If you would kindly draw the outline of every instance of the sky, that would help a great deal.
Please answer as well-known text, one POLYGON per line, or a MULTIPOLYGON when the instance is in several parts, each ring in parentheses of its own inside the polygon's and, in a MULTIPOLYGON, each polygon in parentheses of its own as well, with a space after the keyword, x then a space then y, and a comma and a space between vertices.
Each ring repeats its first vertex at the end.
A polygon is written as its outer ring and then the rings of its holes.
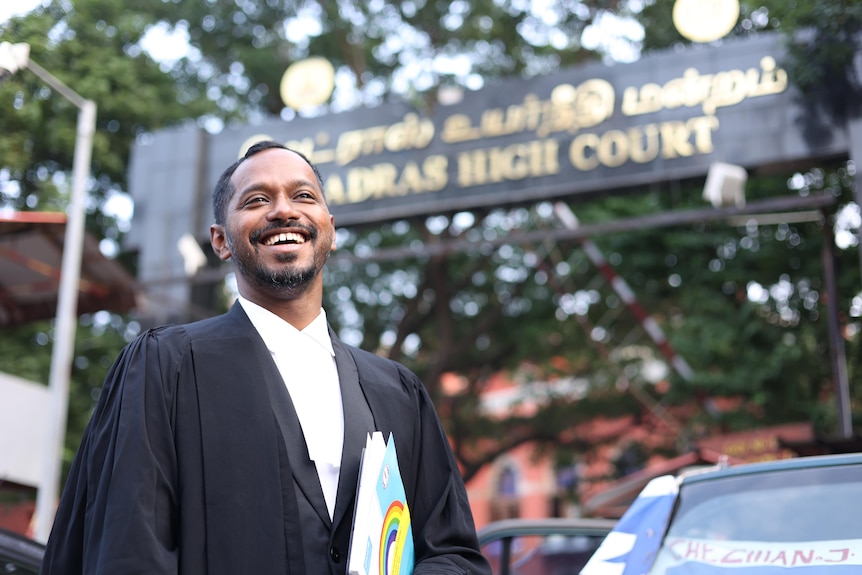
POLYGON ((27 13, 39 5, 42 0, 0 0, 0 22, 4 22, 13 16, 27 13))
MULTIPOLYGON (((143 41, 143 46, 155 60, 160 61, 172 60, 185 54, 187 50, 186 39, 182 31, 175 33, 171 33, 163 26, 156 26, 146 35, 143 41)), ((45 0, 0 0, 0 23, 4 22, 13 16, 25 14, 33 10, 45 0)))

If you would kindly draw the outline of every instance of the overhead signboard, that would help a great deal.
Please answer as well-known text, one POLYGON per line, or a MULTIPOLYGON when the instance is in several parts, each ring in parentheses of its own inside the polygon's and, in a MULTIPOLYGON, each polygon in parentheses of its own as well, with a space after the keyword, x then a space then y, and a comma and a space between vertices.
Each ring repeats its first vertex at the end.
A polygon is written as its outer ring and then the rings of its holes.
MULTIPOLYGON (((211 189, 219 174, 251 139, 271 138, 303 151, 317 164, 324 175, 328 200, 341 226, 396 218, 599 192, 705 174, 710 163, 717 161, 752 167, 831 155, 847 147, 839 134, 830 141, 808 139, 801 121, 805 112, 795 105, 786 72, 782 67, 783 50, 780 37, 765 35, 758 38, 726 41, 722 46, 696 46, 680 52, 667 52, 626 65, 587 65, 536 78, 493 81, 481 90, 466 93, 460 104, 438 107, 426 114, 403 103, 386 103, 374 108, 288 121, 277 119, 225 129, 192 147, 206 166, 204 189, 211 189)), ((160 157, 169 162, 189 151, 177 133, 157 134, 151 144, 135 147, 132 189, 137 202, 153 187, 143 183, 157 170, 160 157)))
POLYGON ((847 125, 815 125, 822 120, 800 104, 783 65, 784 37, 765 34, 747 38, 726 40, 720 45, 698 45, 648 56, 630 64, 581 66, 538 77, 488 81, 483 89, 465 94, 461 102, 424 112, 401 102, 312 118, 270 119, 251 125, 231 126, 216 134, 186 129, 160 132, 142 139, 133 147, 129 188, 135 201, 135 218, 126 244, 141 249, 141 276, 183 275, 181 258, 175 253, 178 239, 191 230, 202 243, 208 241, 211 216, 210 194, 219 175, 253 139, 271 138, 306 153, 319 167, 337 227, 345 227, 425 215, 562 198, 576 199, 645 188, 660 182, 706 176, 709 166, 717 161, 754 171, 766 167, 809 165, 823 158, 848 156, 849 140, 847 125))

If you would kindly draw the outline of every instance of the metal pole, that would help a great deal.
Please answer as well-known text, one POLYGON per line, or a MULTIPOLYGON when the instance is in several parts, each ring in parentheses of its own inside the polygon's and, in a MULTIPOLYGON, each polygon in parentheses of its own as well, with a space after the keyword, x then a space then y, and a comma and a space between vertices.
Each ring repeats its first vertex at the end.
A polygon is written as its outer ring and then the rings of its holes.
MULTIPOLYGON (((33 72, 33 73, 61 95, 77 107, 83 112, 85 107, 89 104, 95 107, 94 103, 85 99, 39 65, 30 59, 25 66, 33 72)), ((89 153, 88 151, 87 162, 87 171, 89 171, 89 153)), ((81 116, 79 114, 79 130, 80 128, 80 120, 81 116)), ((78 134, 80 141, 80 130, 78 134)), ((75 142, 77 147, 78 141, 75 142)))
MULTIPOLYGON (((682 356, 678 355, 667 339, 663 331, 653 318, 648 315, 637 300, 634 293, 623 278, 619 277, 594 242, 586 237, 579 240, 585 253, 608 282, 614 291, 627 306, 643 328, 665 357, 670 366, 686 381, 691 381, 694 376, 693 371, 682 356)), ((555 202, 554 207, 554 213, 567 229, 574 230, 580 226, 578 219, 566 204, 562 202, 555 202)))
POLYGON ((43 477, 37 493, 34 538, 46 543, 51 530, 58 500, 68 412, 69 387, 77 324, 77 307, 85 229, 86 203, 86 188, 90 170, 93 140, 96 122, 96 106, 94 102, 82 98, 34 63, 29 61, 28 67, 79 108, 73 164, 72 183, 61 265, 61 270, 49 382, 51 405, 49 444, 44 452, 42 473, 43 477))
POLYGON ((838 297, 837 282, 835 268, 834 239, 834 231, 827 214, 823 211, 823 242, 822 255, 826 295, 829 349, 835 388, 839 436, 843 439, 848 439, 852 437, 852 419, 850 403, 849 382, 844 341, 841 332, 839 314, 840 303, 838 297))

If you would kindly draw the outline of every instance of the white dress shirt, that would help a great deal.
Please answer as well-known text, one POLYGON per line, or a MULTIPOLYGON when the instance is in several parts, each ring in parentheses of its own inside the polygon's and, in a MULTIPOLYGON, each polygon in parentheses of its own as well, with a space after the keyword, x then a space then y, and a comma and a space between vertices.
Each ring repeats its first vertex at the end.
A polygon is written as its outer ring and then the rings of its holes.
POLYGON ((268 310, 240 296, 238 300, 272 355, 289 393, 301 426, 310 458, 315 464, 330 517, 333 518, 343 445, 344 423, 341 393, 325 312, 322 308, 320 314, 304 329, 300 331, 268 310))

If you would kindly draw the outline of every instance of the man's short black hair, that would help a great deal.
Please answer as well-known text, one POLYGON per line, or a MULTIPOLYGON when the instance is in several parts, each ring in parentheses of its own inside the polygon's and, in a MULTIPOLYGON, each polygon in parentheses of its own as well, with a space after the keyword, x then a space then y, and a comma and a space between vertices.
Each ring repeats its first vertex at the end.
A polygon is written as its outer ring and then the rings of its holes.
POLYGON ((290 151, 301 157, 312 169, 316 177, 321 190, 324 189, 321 175, 317 167, 302 153, 273 140, 262 140, 249 147, 245 153, 222 173, 214 189, 212 203, 214 216, 216 224, 224 225, 226 216, 226 208, 235 190, 231 182, 232 177, 239 165, 249 158, 263 151, 275 148, 290 151))

